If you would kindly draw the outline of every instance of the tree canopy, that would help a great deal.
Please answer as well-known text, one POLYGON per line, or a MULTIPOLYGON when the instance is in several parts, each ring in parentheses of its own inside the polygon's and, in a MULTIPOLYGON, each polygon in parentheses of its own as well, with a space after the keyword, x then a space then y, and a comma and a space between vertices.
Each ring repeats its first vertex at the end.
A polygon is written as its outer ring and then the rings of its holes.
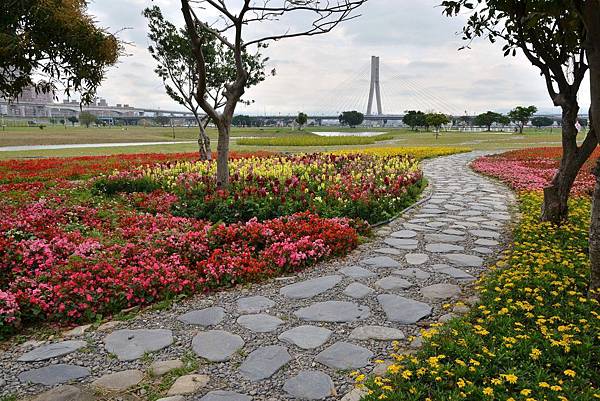
POLYGON ((451 120, 450 119, 447 115, 440 113, 427 113, 425 116, 425 125, 429 127, 434 127, 436 131, 438 131, 442 125, 448 124, 451 120))
POLYGON ((298 116, 296 117, 295 121, 300 127, 300 129, 307 123, 308 119, 308 115, 302 112, 299 112, 298 116))
POLYGON ((91 124, 95 123, 97 119, 96 115, 93 114, 89 112, 80 112, 79 119, 80 123, 85 125, 88 129, 91 124))
POLYGON ((537 111, 537 107, 532 105, 530 106, 518 106, 511 110, 508 114, 508 116, 512 122, 514 122, 518 127, 521 134, 525 125, 530 121, 533 116, 537 111))
POLYGON ((598 0, 530 0, 526 1, 510 0, 444 0, 441 4, 446 15, 467 18, 462 31, 466 49, 477 38, 484 38, 493 43, 500 41, 505 56, 516 55, 519 49, 536 69, 538 69, 545 82, 548 93, 555 106, 561 107, 562 113, 561 127, 562 131, 563 156, 559 167, 550 185, 545 188, 542 218, 558 223, 567 216, 569 194, 578 172, 597 146, 597 139, 594 129, 590 129, 581 145, 577 141, 578 131, 576 127, 579 110, 577 96, 588 68, 589 49, 599 40, 589 40, 590 34, 598 31, 598 21, 586 17, 598 12, 598 0))
MULTIPOLYGON (((156 74, 162 79, 166 92, 171 98, 193 113, 200 130, 199 141, 201 159, 210 159, 210 139, 203 129, 209 120, 207 115, 200 115, 201 106, 196 97, 200 78, 190 37, 187 29, 179 29, 173 24, 164 18, 161 9, 157 6, 144 9, 143 14, 147 19, 149 30, 148 36, 152 43, 148 50, 157 63, 155 70, 156 74)), ((205 89, 206 96, 214 110, 219 110, 226 104, 225 85, 235 79, 236 75, 234 56, 234 52, 200 26, 197 26, 198 36, 202 38, 202 51, 206 64, 205 89)), ((244 67, 248 73, 247 87, 254 86, 265 79, 265 63, 269 60, 259 53, 251 54, 244 51, 241 56, 244 67)), ((251 101, 239 100, 248 104, 251 101)))
POLYGON ((531 119, 531 121, 532 125, 539 128, 544 127, 552 126, 554 122, 554 120, 548 117, 539 116, 531 119))
POLYGON ((339 117, 339 122, 344 125, 348 125, 351 127, 356 127, 356 126, 361 124, 364 120, 364 114, 355 110, 353 111, 343 111, 339 117))
POLYGON ((418 127, 426 126, 425 114, 421 111, 410 110, 406 111, 403 117, 403 123, 409 126, 413 131, 418 127))
POLYGON ((27 86, 32 86, 44 93, 53 92, 57 89, 63 90, 67 95, 74 91, 81 92, 81 99, 84 104, 91 102, 97 89, 104 77, 107 68, 115 64, 122 50, 120 42, 114 35, 95 25, 93 18, 87 14, 87 0, 31 0, 9 1, 5 0, 0 3, 0 90, 7 98, 17 98, 27 86), (34 79, 34 75, 41 78, 37 83, 34 79))
POLYGON ((491 127, 494 123, 503 124, 508 124, 511 120, 506 116, 502 115, 502 114, 491 111, 486 112, 478 115, 473 120, 475 124, 479 126, 483 126, 487 127, 487 131, 491 131, 491 127))

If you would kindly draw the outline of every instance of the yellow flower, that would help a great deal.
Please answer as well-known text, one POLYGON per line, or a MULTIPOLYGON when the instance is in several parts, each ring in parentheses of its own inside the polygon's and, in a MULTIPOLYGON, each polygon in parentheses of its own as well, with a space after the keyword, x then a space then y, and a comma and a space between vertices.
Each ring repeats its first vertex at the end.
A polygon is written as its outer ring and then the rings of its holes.
POLYGON ((491 387, 487 387, 483 389, 483 394, 488 396, 492 396, 494 392, 492 388, 491 387))
POLYGON ((409 370, 404 370, 401 375, 404 379, 408 379, 412 376, 412 372, 409 370))
POLYGON ((512 374, 506 374, 505 376, 504 374, 504 379, 508 382, 512 384, 514 384, 517 382, 518 378, 516 375, 512 374))
POLYGON ((570 369, 568 369, 563 372, 566 376, 573 377, 575 377, 576 373, 576 372, 570 369))
POLYGON ((540 350, 536 348, 532 348, 532 349, 529 355, 534 360, 540 359, 539 358, 541 354, 541 352, 540 350))
POLYGON ((528 389, 525 389, 521 390, 520 394, 526 396, 530 395, 532 391, 533 390, 528 389))

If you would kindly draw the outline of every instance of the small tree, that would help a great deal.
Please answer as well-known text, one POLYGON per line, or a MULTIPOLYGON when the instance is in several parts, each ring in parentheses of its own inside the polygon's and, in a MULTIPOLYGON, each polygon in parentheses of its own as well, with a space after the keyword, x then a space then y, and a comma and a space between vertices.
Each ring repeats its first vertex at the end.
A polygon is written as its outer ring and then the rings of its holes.
POLYGON ((158 125, 162 126, 169 125, 171 122, 171 118, 167 116, 156 116, 155 118, 154 116, 154 120, 158 125))
POLYGON ((364 120, 364 114, 355 110, 353 111, 344 111, 339 117, 339 122, 343 125, 348 125, 353 128, 361 124, 364 120))
POLYGON ((436 139, 439 137, 439 131, 442 125, 447 124, 451 122, 450 118, 446 115, 441 113, 427 113, 425 117, 426 126, 430 127, 434 127, 436 139))
MULTIPOLYGON (((162 80, 166 91, 169 96, 187 109, 193 114, 199 128, 198 143, 201 160, 211 159, 211 153, 210 139, 206 132, 209 116, 200 114, 200 105, 196 98, 197 87, 199 83, 199 74, 191 40, 186 29, 180 30, 164 18, 158 5, 144 10, 143 15, 148 19, 149 29, 149 38, 154 44, 147 49, 158 64, 155 71, 162 80)), ((226 83, 235 80, 235 70, 231 66, 234 62, 233 51, 220 42, 213 36, 198 26, 198 36, 202 38, 202 50, 206 66, 206 96, 213 109, 218 110, 226 104, 226 83)), ((255 85, 265 79, 264 66, 268 59, 261 56, 258 52, 253 55, 243 52, 242 59, 245 68, 248 72, 247 87, 255 85)), ((245 103, 251 103, 247 101, 239 100, 245 103)))
POLYGON ((76 125, 74 124, 80 121, 79 120, 78 118, 74 116, 69 116, 67 120, 72 123, 72 126, 76 125))
POLYGON ((87 127, 85 128, 89 128, 90 124, 95 123, 97 119, 97 118, 94 114, 87 112, 81 112, 79 116, 79 121, 87 127))
POLYGON ((308 119, 308 115, 302 112, 299 112, 298 116, 297 116, 295 121, 299 126, 300 130, 302 130, 303 126, 307 123, 308 119))
POLYGON ((508 117, 509 117, 511 121, 515 123, 519 129, 519 133, 523 133, 523 130, 532 117, 537 111, 537 107, 532 105, 527 107, 521 106, 516 107, 508 113, 508 117))
POLYGON ((232 119, 232 125, 238 127, 248 127, 252 126, 252 119, 250 116, 244 115, 235 115, 232 119))
POLYGON ((121 52, 121 45, 115 36, 96 26, 92 17, 87 14, 87 1, 41 0, 15 1, 2 0, 0 6, 0 93, 4 93, 8 98, 17 98, 26 87, 33 85, 37 90, 45 93, 53 92, 58 85, 67 95, 73 91, 81 91, 82 103, 88 103, 93 99, 95 91, 100 84, 108 67, 115 64, 121 52), (44 80, 35 83, 33 77, 42 75, 44 80))
POLYGON ((421 111, 409 110, 411 111, 406 111, 403 117, 403 123, 409 126, 412 130, 416 130, 418 127, 422 127, 426 125, 425 117, 425 113, 421 111))
POLYGON ((477 115, 473 120, 476 125, 481 126, 485 126, 488 132, 491 131, 491 127, 494 123, 503 124, 508 124, 510 121, 510 119, 502 114, 490 111, 486 111, 488 112, 477 115))
POLYGON ((243 0, 232 3, 221 0, 204 0, 200 2, 181 0, 181 7, 194 56, 198 78, 195 97, 199 105, 215 124, 218 131, 217 186, 227 186, 229 181, 228 159, 231 122, 237 105, 249 84, 250 71, 244 61, 244 54, 255 48, 260 49, 265 47, 268 42, 290 38, 326 34, 343 22, 355 17, 353 12, 367 0, 243 0), (225 65, 233 72, 234 79, 228 80, 224 87, 225 103, 221 111, 213 106, 207 98, 209 70, 210 65, 207 61, 203 45, 208 36, 214 38, 232 52, 233 59, 225 65), (294 21, 294 28, 286 27, 280 30, 277 25, 283 21, 293 21, 295 16, 301 17, 294 21), (252 29, 260 22, 268 22, 270 26, 266 29, 252 29), (309 24, 307 28, 299 28, 304 22, 309 24), (204 13, 203 18, 199 17, 200 12, 204 13))
POLYGON ((548 117, 539 116, 541 117, 535 117, 531 119, 531 121, 532 125, 538 128, 552 126, 554 122, 555 121, 548 117))

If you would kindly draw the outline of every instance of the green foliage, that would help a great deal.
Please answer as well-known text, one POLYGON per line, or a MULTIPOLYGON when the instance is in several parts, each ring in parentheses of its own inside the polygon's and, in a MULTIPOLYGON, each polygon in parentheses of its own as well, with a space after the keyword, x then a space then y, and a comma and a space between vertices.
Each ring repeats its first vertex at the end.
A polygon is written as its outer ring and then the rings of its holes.
POLYGON ((519 1, 491 0, 445 0, 441 2, 445 15, 465 17, 465 13, 469 14, 463 30, 463 39, 467 44, 463 47, 468 48, 475 38, 486 38, 492 43, 500 40, 504 43, 502 49, 505 56, 515 56, 519 48, 533 66, 537 67, 544 78, 550 97, 556 106, 565 106, 576 101, 576 96, 587 69, 584 51, 586 36, 586 30, 580 15, 584 0, 541 0, 519 1))
POLYGON ((74 116, 71 116, 67 119, 74 127, 75 123, 79 122, 79 119, 78 118, 74 116))
POLYGON ((79 120, 81 124, 84 124, 88 129, 91 124, 96 122, 97 118, 94 114, 87 112, 81 112, 79 116, 79 120))
POLYGON ((409 110, 411 111, 406 111, 402 121, 404 124, 409 126, 412 130, 416 130, 418 127, 422 127, 426 126, 425 114, 421 111, 409 110))
POLYGON ((158 125, 162 126, 169 125, 171 122, 171 118, 167 116, 156 116, 155 118, 154 116, 154 120, 158 125))
MULTIPOLYGON (((164 18, 161 9, 157 6, 144 9, 143 14, 147 19, 149 30, 148 37, 152 43, 148 50, 157 63, 155 70, 156 74, 162 79, 167 93, 171 98, 192 112, 196 112, 200 109, 195 96, 198 85, 198 77, 196 61, 194 56, 190 37, 185 29, 180 29, 164 18)), ((199 30, 199 34, 203 39, 203 45, 202 49, 206 66, 206 75, 207 97, 216 109, 222 107, 225 101, 224 92, 226 84, 232 82, 236 77, 235 65, 233 51, 225 46, 212 35, 199 30)), ((269 60, 259 53, 251 54, 244 52, 242 56, 245 67, 248 74, 247 88, 262 82, 265 78, 265 63, 269 60)))
POLYGON ((537 111, 537 107, 532 105, 527 107, 523 106, 518 106, 516 107, 508 113, 508 116, 512 122, 514 122, 519 128, 519 132, 522 133, 524 126, 528 123, 531 118, 537 111))
POLYGON ((380 141, 393 139, 393 135, 385 134, 370 137, 350 136, 322 136, 307 134, 299 134, 297 135, 291 135, 272 138, 241 138, 236 141, 237 145, 254 146, 330 146, 353 145, 362 145, 373 144, 380 141))
POLYGON ((364 114, 355 110, 353 111, 344 111, 339 117, 339 122, 344 125, 348 125, 351 127, 356 127, 356 126, 361 124, 364 120, 364 114))
POLYGON ((552 126, 554 122, 554 120, 548 117, 535 117, 531 119, 531 121, 532 125, 538 128, 552 126))
POLYGON ((113 195, 119 193, 132 193, 137 192, 150 193, 160 188, 160 184, 146 177, 133 179, 127 178, 114 178, 108 179, 103 177, 96 180, 93 185, 93 193, 100 194, 113 195))
POLYGON ((250 127, 255 126, 257 122, 256 118, 245 115, 235 115, 232 119, 232 125, 238 127, 250 127))
POLYGON ((296 123, 300 126, 300 130, 307 122, 308 118, 307 114, 303 113, 304 112, 299 112, 298 116, 296 118, 296 123))
POLYGON ((36 90, 52 93, 57 85, 68 94, 73 91, 81 92, 82 103, 88 103, 92 100, 97 88, 103 79, 106 69, 115 63, 121 51, 121 45, 115 36, 96 26, 92 17, 87 14, 87 2, 78 0, 34 0, 8 1, 0 1, 0 82, 0 91, 12 98, 19 96, 24 88, 34 84, 36 90), (32 78, 38 74, 43 75, 45 80, 35 84, 32 78))
POLYGON ((502 114, 490 111, 480 114, 475 117, 473 121, 476 125, 483 126, 487 127, 487 131, 491 131, 491 125, 495 123, 500 124, 508 124, 511 120, 506 116, 502 115, 502 114))
POLYGON ((434 127, 437 132, 443 124, 444 125, 450 123, 450 119, 447 115, 440 113, 427 113, 425 116, 425 125, 429 127, 434 127))
MULTIPOLYGON (((600 325, 598 301, 586 296, 590 266, 587 258, 590 199, 584 196, 571 200, 569 220, 559 227, 539 220, 542 197, 538 192, 520 195, 521 221, 513 232, 514 242, 503 260, 480 281, 480 302, 465 316, 423 332, 424 346, 416 355, 393 354, 394 364, 388 368, 387 377, 371 378, 365 383, 373 393, 362 398, 363 401, 387 400, 396 401, 437 400, 467 400, 480 401, 503 400, 555 400, 588 401, 600 398, 598 386, 600 382, 600 342, 598 336, 600 325)), ((362 381, 363 375, 357 377, 357 381, 362 381)))

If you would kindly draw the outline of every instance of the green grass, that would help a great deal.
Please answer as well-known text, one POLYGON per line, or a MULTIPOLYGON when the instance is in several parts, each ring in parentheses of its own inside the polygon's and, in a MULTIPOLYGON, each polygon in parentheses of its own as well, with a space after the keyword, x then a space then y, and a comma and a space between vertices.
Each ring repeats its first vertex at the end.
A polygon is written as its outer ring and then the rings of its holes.
MULTIPOLYGON (((337 131, 346 132, 371 131, 386 133, 394 137, 388 141, 391 146, 437 146, 468 147, 478 150, 510 149, 545 146, 561 146, 560 130, 546 130, 527 129, 524 134, 506 133, 492 133, 442 132, 437 140, 432 132, 416 132, 405 129, 387 128, 378 128, 306 127, 303 132, 289 128, 274 127, 276 128, 232 128, 231 150, 240 151, 246 150, 251 151, 256 150, 258 146, 238 145, 235 140, 245 137, 274 137, 278 138, 295 137, 313 131, 337 131)), ((171 127, 130 127, 125 131, 118 127, 110 128, 97 128, 49 126, 43 130, 33 127, 10 127, 0 133, 0 146, 44 145, 59 144, 135 142, 160 142, 173 141, 171 127)), ((175 141, 191 141, 193 143, 140 146, 89 148, 45 150, 36 150, 0 152, 0 159, 86 156, 119 154, 193 152, 197 151, 197 128, 175 128, 175 141)), ((296 152, 314 152, 316 148, 309 146, 289 146, 281 145, 268 147, 273 151, 296 152)), ((354 147, 375 147, 383 145, 374 143, 357 145, 323 145, 317 150, 330 151, 354 147)), ((217 133, 210 127, 208 132, 215 149, 217 133)))
POLYGON ((354 145, 364 145, 373 144, 377 142, 394 139, 394 135, 384 134, 369 137, 351 136, 320 136, 312 134, 301 134, 299 135, 291 135, 279 137, 267 138, 247 138, 237 139, 236 144, 240 146, 331 146, 354 145))

